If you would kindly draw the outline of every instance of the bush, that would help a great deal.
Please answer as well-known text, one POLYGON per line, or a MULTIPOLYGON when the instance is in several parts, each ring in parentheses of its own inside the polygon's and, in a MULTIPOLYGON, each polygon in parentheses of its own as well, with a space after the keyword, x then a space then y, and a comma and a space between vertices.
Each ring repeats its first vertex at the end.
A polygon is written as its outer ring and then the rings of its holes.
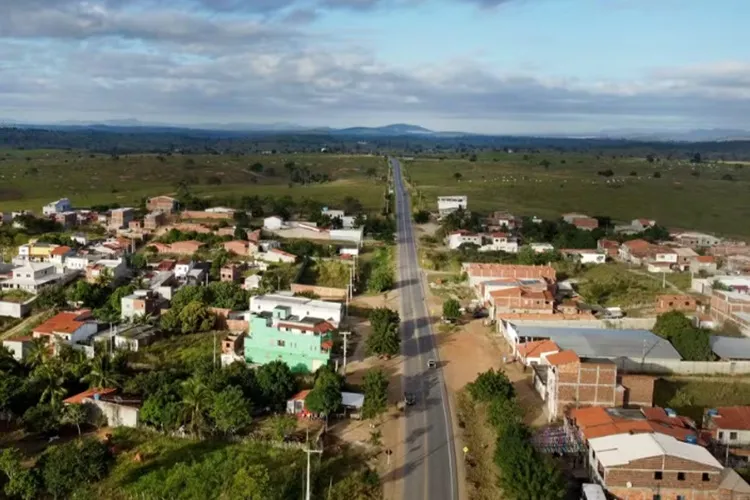
POLYGON ((509 400, 515 397, 515 389, 505 373, 501 371, 497 371, 491 369, 480 374, 475 381, 468 384, 468 390, 470 394, 475 401, 488 402, 497 398, 509 400))
POLYGON ((76 488, 87 483, 99 480, 105 476, 111 461, 111 457, 106 445, 93 438, 87 438, 52 447, 47 450, 42 456, 39 464, 45 489, 54 498, 65 497, 76 488))
POLYGON ((458 301, 454 299, 447 299, 443 304, 443 316, 447 319, 455 320, 459 318, 461 314, 460 305, 458 301))

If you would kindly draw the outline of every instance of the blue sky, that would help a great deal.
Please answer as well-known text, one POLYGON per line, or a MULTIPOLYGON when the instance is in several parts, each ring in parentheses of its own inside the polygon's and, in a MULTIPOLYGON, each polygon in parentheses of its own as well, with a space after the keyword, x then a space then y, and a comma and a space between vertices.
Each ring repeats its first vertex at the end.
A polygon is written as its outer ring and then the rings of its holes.
POLYGON ((750 128, 750 56, 742 25, 750 16, 750 2, 739 0, 401 0, 0 0, 0 119, 28 122, 87 121, 133 118, 146 122, 183 124, 230 123, 293 123, 311 126, 378 125, 397 122, 415 123, 435 129, 496 133, 588 133, 612 129, 750 128))

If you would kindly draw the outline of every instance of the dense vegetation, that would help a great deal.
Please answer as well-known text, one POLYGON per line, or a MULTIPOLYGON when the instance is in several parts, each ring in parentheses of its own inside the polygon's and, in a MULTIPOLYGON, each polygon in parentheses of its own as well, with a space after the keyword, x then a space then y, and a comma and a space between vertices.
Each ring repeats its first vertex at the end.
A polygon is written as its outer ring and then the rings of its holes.
POLYGON ((691 320, 681 312, 675 311, 671 311, 658 316, 653 332, 662 337, 670 341, 675 348, 685 360, 692 361, 713 361, 715 357, 710 344, 710 333, 708 330, 696 327, 691 320))

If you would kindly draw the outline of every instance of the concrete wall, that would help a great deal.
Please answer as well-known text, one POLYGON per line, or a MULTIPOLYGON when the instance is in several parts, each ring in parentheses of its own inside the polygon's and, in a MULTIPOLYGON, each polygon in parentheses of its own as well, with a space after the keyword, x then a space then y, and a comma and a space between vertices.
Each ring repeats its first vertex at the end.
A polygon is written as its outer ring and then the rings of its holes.
POLYGON ((134 428, 138 426, 139 414, 140 410, 137 408, 99 400, 89 399, 84 400, 92 406, 93 413, 103 414, 106 418, 109 426, 114 427, 130 427, 134 428))
POLYGON ((689 361, 663 360, 641 363, 640 360, 625 358, 616 359, 618 366, 623 372, 638 373, 645 373, 659 375, 673 374, 692 375, 729 375, 750 374, 750 361, 689 361))
POLYGON ((291 291, 294 293, 311 292, 319 296, 323 300, 346 300, 347 290, 344 288, 338 288, 309 285, 295 283, 291 285, 291 291))
POLYGON ((4 316, 16 318, 21 318, 25 316, 30 312, 32 299, 23 303, 7 301, 0 301, 0 316, 4 316))

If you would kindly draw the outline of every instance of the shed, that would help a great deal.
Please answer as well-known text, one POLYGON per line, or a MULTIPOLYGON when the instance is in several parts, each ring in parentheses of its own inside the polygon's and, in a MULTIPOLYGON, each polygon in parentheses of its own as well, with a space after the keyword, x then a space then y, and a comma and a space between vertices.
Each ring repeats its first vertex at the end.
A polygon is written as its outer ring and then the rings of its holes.
POLYGON ((750 360, 750 338, 737 338, 712 335, 710 339, 711 350, 722 360, 750 360))

